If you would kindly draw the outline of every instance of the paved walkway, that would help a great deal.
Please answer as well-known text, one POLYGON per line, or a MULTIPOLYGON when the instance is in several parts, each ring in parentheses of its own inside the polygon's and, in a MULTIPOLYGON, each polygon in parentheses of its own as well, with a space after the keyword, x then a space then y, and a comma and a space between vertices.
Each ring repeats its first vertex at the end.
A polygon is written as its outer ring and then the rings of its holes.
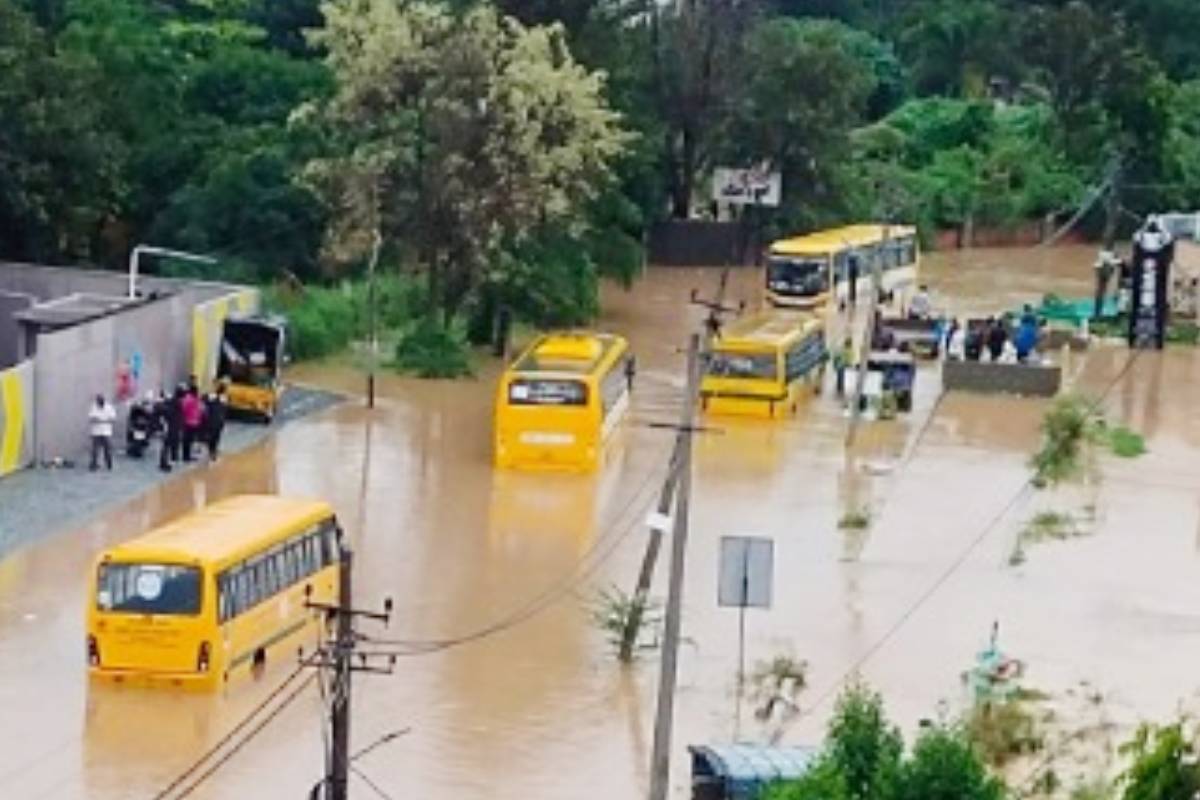
MULTIPOLYGON (((139 460, 129 459, 123 455, 123 447, 115 447, 114 471, 88 472, 86 457, 72 469, 27 469, 0 480, 0 558, 19 547, 80 524, 91 518, 134 499, 154 487, 204 464, 203 458, 189 465, 177 465, 170 474, 158 470, 159 444, 156 440, 146 458, 139 460)), ((236 453, 255 445, 274 433, 279 426, 330 407, 341 401, 341 396, 314 389, 291 387, 284 396, 274 423, 270 426, 232 420, 227 424, 222 441, 222 453, 236 453)))

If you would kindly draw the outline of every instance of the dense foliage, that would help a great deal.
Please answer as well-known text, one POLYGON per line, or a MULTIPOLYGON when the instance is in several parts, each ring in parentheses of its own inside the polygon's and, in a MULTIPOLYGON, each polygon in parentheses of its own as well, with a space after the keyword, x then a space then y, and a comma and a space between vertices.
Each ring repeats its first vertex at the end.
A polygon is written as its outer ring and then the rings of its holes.
MULTIPOLYGON (((505 304, 527 321, 548 324, 583 322, 595 312, 599 276, 629 281, 640 267, 646 226, 661 218, 710 215, 712 168, 764 166, 784 175, 783 205, 750 216, 765 234, 884 214, 919 222, 926 231, 1062 221, 1103 181, 1118 175, 1120 206, 1133 213, 1200 206, 1200 19, 1189 0, 710 0, 647 4, 616 0, 426 0, 5 0, 0 4, 0 259, 119 265, 138 241, 217 254, 226 275, 265 281, 294 276, 307 283, 341 280, 361 271, 377 226, 382 230, 384 270, 421 273, 446 328, 455 316, 483 318, 505 304)), ((1085 220, 1099 233, 1102 212, 1085 220)))
POLYGON ((933 726, 921 734, 907 755, 900 734, 886 718, 881 697, 863 687, 851 686, 841 697, 829 726, 824 750, 813 769, 800 780, 775 787, 766 793, 767 800, 1001 800, 1004 796, 1003 784, 991 777, 964 730, 949 726, 933 726))

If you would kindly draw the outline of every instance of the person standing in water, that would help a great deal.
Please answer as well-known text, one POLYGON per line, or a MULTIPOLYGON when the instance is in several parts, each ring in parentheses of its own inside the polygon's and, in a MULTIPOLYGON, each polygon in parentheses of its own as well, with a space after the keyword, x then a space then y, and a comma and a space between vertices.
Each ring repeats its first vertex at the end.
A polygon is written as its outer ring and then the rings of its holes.
POLYGON ((220 443, 226 419, 228 403, 224 381, 218 381, 211 393, 204 398, 204 410, 205 437, 210 461, 214 462, 218 460, 220 443))

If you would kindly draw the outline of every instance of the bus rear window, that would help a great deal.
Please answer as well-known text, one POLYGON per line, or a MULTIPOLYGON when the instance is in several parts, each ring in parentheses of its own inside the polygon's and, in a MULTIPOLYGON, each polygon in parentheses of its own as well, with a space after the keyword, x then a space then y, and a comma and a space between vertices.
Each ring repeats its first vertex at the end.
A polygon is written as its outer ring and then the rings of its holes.
POLYGON ((724 378, 778 380, 778 362, 775 354, 751 354, 716 352, 709 357, 707 368, 707 374, 713 377, 724 378))
POLYGON ((96 603, 101 611, 169 615, 194 615, 199 613, 201 604, 201 572, 200 568, 178 565, 136 563, 107 563, 99 567, 96 603))
POLYGON ((522 406, 583 406, 587 404, 588 396, 587 385, 579 381, 567 380, 515 380, 509 385, 508 394, 509 405, 522 406))

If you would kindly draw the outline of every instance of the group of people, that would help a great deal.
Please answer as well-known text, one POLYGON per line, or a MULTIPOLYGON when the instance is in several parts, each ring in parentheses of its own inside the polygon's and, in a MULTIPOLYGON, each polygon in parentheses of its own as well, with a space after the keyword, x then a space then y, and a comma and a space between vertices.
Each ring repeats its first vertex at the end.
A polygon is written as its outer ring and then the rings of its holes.
POLYGON ((1015 328, 1011 329, 1006 320, 998 317, 989 318, 981 324, 972 325, 956 320, 951 321, 943 335, 946 355, 951 360, 981 361, 997 363, 1027 363, 1036 359, 1041 335, 1041 324, 1030 306, 1026 305, 1015 328))
MULTIPOLYGON (((209 461, 217 461, 228 409, 227 389, 224 382, 218 382, 211 392, 202 395, 193 376, 187 383, 180 384, 170 393, 147 392, 143 399, 130 405, 126 434, 127 452, 131 457, 141 458, 155 436, 162 437, 159 465, 164 472, 171 472, 173 463, 194 461, 197 446, 207 449, 209 461)), ((94 471, 98 469, 102 458, 107 469, 112 470, 112 438, 117 412, 103 395, 97 395, 89 413, 89 427, 92 443, 90 468, 94 471)))

